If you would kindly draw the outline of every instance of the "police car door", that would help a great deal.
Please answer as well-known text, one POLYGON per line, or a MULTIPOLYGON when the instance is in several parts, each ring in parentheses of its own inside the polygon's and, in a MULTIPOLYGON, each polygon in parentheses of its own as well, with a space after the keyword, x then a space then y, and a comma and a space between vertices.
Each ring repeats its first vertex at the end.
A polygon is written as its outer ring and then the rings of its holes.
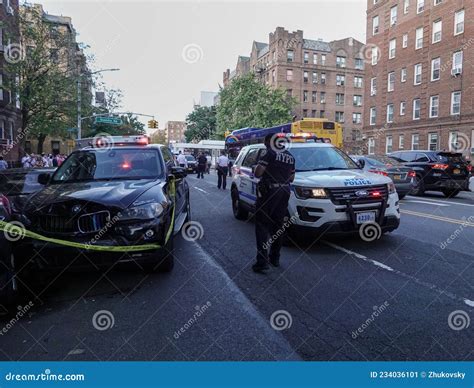
POLYGON ((256 201, 256 186, 258 179, 254 177, 254 175, 251 168, 256 166, 260 149, 258 148, 251 148, 248 152, 244 159, 240 168, 240 179, 239 192, 241 200, 251 205, 254 205, 256 201))

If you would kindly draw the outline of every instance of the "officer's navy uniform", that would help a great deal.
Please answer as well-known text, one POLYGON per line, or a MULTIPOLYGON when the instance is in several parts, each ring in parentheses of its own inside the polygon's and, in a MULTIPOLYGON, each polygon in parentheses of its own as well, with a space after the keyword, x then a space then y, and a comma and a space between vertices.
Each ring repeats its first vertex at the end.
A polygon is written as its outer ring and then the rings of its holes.
POLYGON ((295 171, 295 158, 286 150, 281 152, 277 152, 268 147, 264 156, 259 159, 258 164, 266 168, 257 187, 256 218, 257 262, 253 270, 265 269, 268 268, 268 261, 277 266, 279 263, 280 252, 282 243, 279 231, 283 226, 284 219, 287 214, 288 203, 290 196, 290 188, 291 178, 295 171))

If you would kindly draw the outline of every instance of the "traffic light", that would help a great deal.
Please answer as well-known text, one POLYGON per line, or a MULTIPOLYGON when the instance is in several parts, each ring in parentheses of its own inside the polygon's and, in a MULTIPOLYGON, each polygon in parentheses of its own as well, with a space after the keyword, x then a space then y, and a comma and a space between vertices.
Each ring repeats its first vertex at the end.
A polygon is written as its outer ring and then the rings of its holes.
POLYGON ((157 129, 158 127, 158 123, 157 121, 153 119, 154 120, 149 120, 148 123, 148 128, 153 129, 157 129))

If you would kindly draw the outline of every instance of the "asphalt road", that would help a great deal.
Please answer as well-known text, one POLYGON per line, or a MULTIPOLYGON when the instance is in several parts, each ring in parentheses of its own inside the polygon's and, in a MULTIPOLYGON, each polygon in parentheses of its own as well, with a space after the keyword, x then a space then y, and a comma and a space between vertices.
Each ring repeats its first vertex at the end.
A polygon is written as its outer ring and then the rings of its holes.
POLYGON ((53 282, 35 290, 38 299, 31 300, 33 307, 20 319, 10 322, 11 317, 0 317, 0 359, 7 360, 467 360, 473 360, 474 323, 469 324, 474 315, 474 193, 463 193, 457 198, 448 200, 435 193, 422 198, 409 197, 401 202, 402 222, 399 229, 375 242, 367 243, 357 238, 308 240, 295 246, 282 248, 282 267, 264 275, 254 274, 250 268, 255 256, 254 226, 252 221, 236 221, 232 215, 229 191, 217 190, 215 175, 207 175, 203 181, 190 176, 193 221, 201 224, 200 239, 190 242, 178 235, 175 245, 177 262, 173 273, 146 275, 136 268, 125 266, 102 272, 64 274, 53 282))

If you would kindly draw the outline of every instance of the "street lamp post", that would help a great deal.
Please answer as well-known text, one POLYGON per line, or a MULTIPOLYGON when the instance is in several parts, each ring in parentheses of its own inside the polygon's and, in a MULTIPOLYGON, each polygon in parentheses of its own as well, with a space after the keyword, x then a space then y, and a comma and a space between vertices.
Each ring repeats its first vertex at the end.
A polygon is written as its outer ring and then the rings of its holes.
POLYGON ((108 71, 118 71, 121 69, 116 68, 113 68, 109 69, 103 69, 92 72, 83 73, 79 74, 77 82, 77 139, 80 140, 82 135, 81 131, 82 129, 82 116, 81 118, 82 110, 82 76, 87 74, 92 76, 92 75, 108 71))

